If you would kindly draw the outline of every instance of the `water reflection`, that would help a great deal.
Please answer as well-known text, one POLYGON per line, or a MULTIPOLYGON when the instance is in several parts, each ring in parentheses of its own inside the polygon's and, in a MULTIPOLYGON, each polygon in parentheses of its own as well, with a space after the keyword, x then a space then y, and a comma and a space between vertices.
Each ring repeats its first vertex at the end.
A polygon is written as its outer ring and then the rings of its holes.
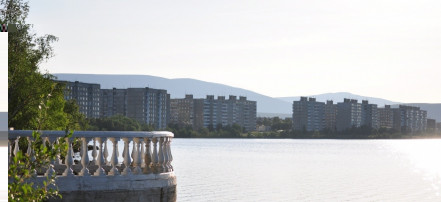
POLYGON ((410 164, 414 167, 414 171, 422 176, 424 180, 429 181, 436 192, 436 196, 441 196, 441 140, 428 139, 426 140, 416 140, 388 141, 387 144, 389 144, 393 150, 401 154, 403 158, 408 160, 410 164))
POLYGON ((441 145, 441 140, 283 140, 219 139, 175 139, 173 145, 173 152, 175 159, 174 165, 178 179, 178 201, 356 201, 441 201, 439 193, 440 181, 439 157, 441 145))
MULTIPOLYGON (((419 140, 288 140, 232 139, 174 139, 171 146, 174 159, 173 165, 177 176, 177 201, 346 201, 441 201, 441 139, 419 140)), ((123 151, 123 143, 119 141, 119 150, 123 151)), ((110 154, 113 147, 108 147, 110 154)), ((118 159, 122 163, 122 156, 118 159)))

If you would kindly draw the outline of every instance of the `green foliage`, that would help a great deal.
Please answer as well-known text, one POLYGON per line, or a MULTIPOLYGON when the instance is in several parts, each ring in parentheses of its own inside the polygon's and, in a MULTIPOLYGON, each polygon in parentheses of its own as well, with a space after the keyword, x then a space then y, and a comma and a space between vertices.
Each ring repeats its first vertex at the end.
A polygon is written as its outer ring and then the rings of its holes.
POLYGON ((64 112, 66 115, 68 122, 67 126, 67 130, 86 130, 88 127, 88 122, 84 114, 80 113, 79 111, 79 107, 76 101, 72 99, 67 101, 66 100, 64 107, 64 112))
MULTIPOLYGON (((66 103, 63 94, 65 85, 52 81, 55 77, 46 72, 41 72, 39 68, 40 64, 53 56, 53 51, 51 44, 57 40, 56 36, 48 35, 38 37, 31 32, 32 26, 25 23, 29 10, 28 2, 21 0, 8 1, 0 0, 0 24, 14 24, 17 28, 15 32, 8 34, 8 126, 16 129, 47 130, 58 130, 79 129, 85 125, 82 125, 84 118, 79 115, 78 108, 71 103, 66 103)), ((13 158, 9 166, 8 177, 8 196, 10 201, 40 201, 52 196, 57 196, 54 183, 54 176, 49 178, 40 185, 33 184, 31 180, 35 169, 47 167, 56 154, 64 157, 63 153, 67 148, 64 142, 51 146, 43 144, 42 140, 38 133, 34 133, 30 144, 23 138, 19 139, 20 150, 13 158), (35 158, 31 158, 25 151, 28 145, 34 149, 35 158)))
POLYGON ((259 125, 270 126, 270 127, 272 131, 285 130, 291 130, 292 126, 292 118, 289 118, 281 119, 278 117, 259 117, 256 119, 256 123, 259 127, 259 125))
POLYGON ((134 119, 129 118, 125 116, 119 115, 115 115, 115 116, 103 118, 94 118, 88 119, 88 123, 89 125, 88 130, 101 131, 151 131, 155 128, 152 126, 150 126, 144 123, 140 123, 140 122, 134 119))
MULTIPOLYGON (((36 123, 37 129, 48 130, 63 130, 67 129, 67 126, 69 122, 68 118, 68 114, 64 112, 65 102, 64 98, 63 93, 64 86, 62 85, 53 83, 55 88, 52 93, 48 94, 47 99, 43 99, 38 108, 45 108, 39 111, 40 113, 36 119, 36 123)), ((31 128, 34 129, 36 128, 31 128)))
POLYGON ((57 40, 56 36, 48 35, 38 37, 30 31, 32 26, 24 23, 29 11, 29 7, 27 2, 17 0, 15 1, 1 1, 1 12, 0 20, 2 23, 15 24, 17 27, 17 31, 8 35, 8 126, 17 129, 64 129, 67 123, 66 115, 63 112, 64 103, 63 96, 63 87, 51 80, 55 77, 47 73, 41 73, 38 66, 53 55, 53 50, 50 44, 57 40), (45 107, 49 108, 42 115, 40 109, 45 107))
MULTIPOLYGON (((32 155, 25 153, 21 150, 18 151, 16 155, 12 157, 12 161, 8 170, 8 177, 9 181, 8 186, 8 201, 42 201, 52 197, 61 197, 61 196, 56 189, 55 182, 55 174, 47 177, 43 184, 37 184, 33 182, 33 180, 37 171, 43 168, 47 168, 51 161, 55 159, 57 155, 68 149, 68 146, 64 141, 57 144, 46 144, 41 137, 41 134, 37 132, 33 132, 32 136, 32 140, 30 145, 34 154, 32 155)), ((65 136, 67 137, 71 137, 72 133, 65 136)))

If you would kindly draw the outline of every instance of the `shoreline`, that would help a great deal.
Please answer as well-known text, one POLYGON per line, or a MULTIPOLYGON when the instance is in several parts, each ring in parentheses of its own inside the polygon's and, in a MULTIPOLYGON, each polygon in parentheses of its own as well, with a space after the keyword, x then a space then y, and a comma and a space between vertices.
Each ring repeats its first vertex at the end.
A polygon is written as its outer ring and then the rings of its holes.
POLYGON ((397 138, 315 138, 311 137, 299 138, 279 137, 176 137, 173 139, 293 139, 312 140, 316 139, 329 140, 389 140, 397 140, 404 139, 402 140, 419 139, 441 139, 441 135, 437 135, 439 136, 433 136, 409 137, 409 136, 397 138))

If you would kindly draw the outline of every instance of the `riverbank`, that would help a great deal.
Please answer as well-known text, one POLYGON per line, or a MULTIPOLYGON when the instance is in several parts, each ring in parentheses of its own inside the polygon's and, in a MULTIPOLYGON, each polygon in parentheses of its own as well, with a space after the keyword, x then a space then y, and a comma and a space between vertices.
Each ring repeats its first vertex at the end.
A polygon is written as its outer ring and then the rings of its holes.
POLYGON ((243 132, 239 130, 233 130, 230 128, 210 131, 206 129, 195 130, 189 129, 184 129, 176 130, 172 128, 168 128, 174 133, 176 138, 240 138, 263 139, 436 139, 441 138, 441 134, 431 133, 416 133, 412 134, 408 133, 400 133, 396 132, 392 133, 387 131, 376 130, 368 131, 350 130, 339 132, 324 131, 320 132, 305 132, 285 130, 261 132, 254 131, 252 132, 243 132))

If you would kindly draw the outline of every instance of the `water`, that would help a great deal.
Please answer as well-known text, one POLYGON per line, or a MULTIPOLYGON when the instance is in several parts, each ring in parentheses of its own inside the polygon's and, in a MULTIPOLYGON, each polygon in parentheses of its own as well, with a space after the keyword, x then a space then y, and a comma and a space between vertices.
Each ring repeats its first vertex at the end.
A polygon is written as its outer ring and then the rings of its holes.
POLYGON ((171 146, 174 159, 173 164, 178 181, 178 201, 441 201, 441 140, 314 140, 222 139, 174 139, 171 146))

